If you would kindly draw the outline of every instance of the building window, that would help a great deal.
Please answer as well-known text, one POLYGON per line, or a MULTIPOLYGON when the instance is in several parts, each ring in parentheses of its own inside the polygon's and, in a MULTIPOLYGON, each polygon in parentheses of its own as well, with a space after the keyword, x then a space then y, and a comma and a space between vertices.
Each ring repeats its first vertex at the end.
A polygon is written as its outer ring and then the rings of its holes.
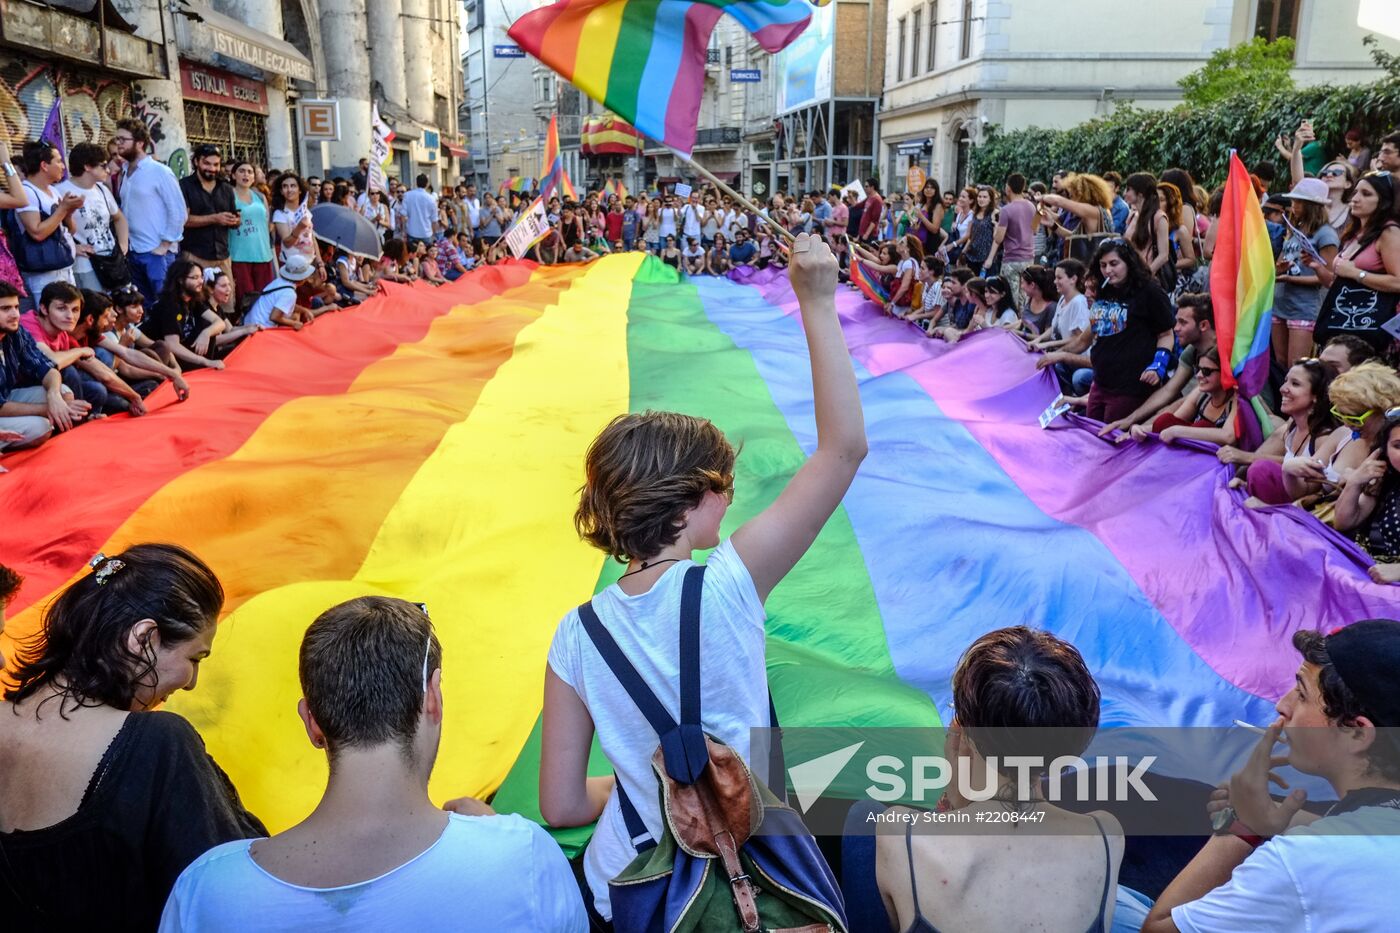
POLYGON ((929 24, 927 58, 927 72, 934 72, 936 63, 936 47, 938 16, 938 4, 936 1, 930 4, 929 15, 929 24))
POLYGON ((1299 0, 1257 0, 1255 35, 1270 41, 1283 37, 1296 38, 1300 3, 1299 0))
POLYGON ((962 8, 960 48, 960 59, 968 59, 971 55, 972 4, 972 0, 963 0, 962 8))
POLYGON ((896 78, 897 82, 903 81, 905 76, 905 62, 907 23, 905 18, 901 17, 898 21, 897 30, 897 59, 896 78))
POLYGON ((914 77, 919 73, 922 33, 922 9, 915 9, 912 14, 911 46, 910 61, 910 76, 914 77))

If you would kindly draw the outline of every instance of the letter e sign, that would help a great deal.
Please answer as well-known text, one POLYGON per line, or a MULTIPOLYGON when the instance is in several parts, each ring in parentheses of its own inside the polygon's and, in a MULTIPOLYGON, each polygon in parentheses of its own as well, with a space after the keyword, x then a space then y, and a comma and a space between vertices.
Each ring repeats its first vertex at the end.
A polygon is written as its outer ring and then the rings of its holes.
POLYGON ((303 99, 298 102, 299 128, 303 139, 319 141, 339 141, 340 135, 339 100, 321 100, 303 99))

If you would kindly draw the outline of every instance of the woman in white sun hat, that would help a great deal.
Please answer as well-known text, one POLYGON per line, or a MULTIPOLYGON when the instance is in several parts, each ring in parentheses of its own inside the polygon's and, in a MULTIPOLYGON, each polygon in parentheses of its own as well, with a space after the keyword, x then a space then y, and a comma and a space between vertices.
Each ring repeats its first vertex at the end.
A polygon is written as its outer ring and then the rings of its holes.
POLYGON ((1329 189, 1324 181, 1314 178, 1303 178, 1285 197, 1289 204, 1287 215, 1290 229, 1276 263, 1276 281, 1271 342, 1275 361, 1285 369, 1298 360, 1312 355, 1313 332, 1325 291, 1315 271, 1305 260, 1320 255, 1323 265, 1330 265, 1340 246, 1340 236, 1328 221, 1329 189))

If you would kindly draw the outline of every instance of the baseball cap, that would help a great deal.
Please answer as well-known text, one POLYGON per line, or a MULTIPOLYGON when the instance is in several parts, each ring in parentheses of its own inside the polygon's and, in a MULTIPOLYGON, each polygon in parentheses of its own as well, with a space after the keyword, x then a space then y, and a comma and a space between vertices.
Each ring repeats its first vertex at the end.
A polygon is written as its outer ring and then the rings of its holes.
POLYGON ((1327 636, 1325 646, 1332 665, 1338 675, 1376 727, 1400 728, 1400 621, 1389 619, 1368 619, 1346 626, 1327 636))

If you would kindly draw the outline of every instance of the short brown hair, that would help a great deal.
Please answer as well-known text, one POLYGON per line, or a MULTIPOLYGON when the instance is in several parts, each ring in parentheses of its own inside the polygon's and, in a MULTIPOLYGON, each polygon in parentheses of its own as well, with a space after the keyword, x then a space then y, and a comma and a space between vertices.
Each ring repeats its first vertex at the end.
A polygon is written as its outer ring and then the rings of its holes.
POLYGON ((959 661, 952 678, 953 701, 958 722, 983 756, 1003 758, 1015 754, 1041 756, 1046 763, 1061 755, 1077 755, 1087 747, 1098 725, 1100 712, 1100 690, 1077 648, 1049 633, 1020 625, 987 632, 970 646, 959 661))
POLYGON ((347 601, 322 612, 306 631, 299 651, 299 679, 308 708, 324 735, 333 760, 339 748, 373 746, 395 741, 406 755, 410 752, 424 701, 423 671, 426 652, 428 674, 441 666, 442 650, 425 610, 401 599, 368 596, 347 601))
POLYGON ((148 128, 143 120, 136 118, 125 118, 117 121, 116 125, 118 129, 128 132, 132 137, 134 142, 143 144, 149 153, 151 146, 151 141, 148 128))
POLYGON ((581 537, 620 562, 653 557, 680 538, 684 513, 698 505, 706 491, 725 492, 732 488, 736 450, 710 420, 671 412, 649 411, 616 417, 591 444, 586 456, 586 477, 574 523, 581 537))

